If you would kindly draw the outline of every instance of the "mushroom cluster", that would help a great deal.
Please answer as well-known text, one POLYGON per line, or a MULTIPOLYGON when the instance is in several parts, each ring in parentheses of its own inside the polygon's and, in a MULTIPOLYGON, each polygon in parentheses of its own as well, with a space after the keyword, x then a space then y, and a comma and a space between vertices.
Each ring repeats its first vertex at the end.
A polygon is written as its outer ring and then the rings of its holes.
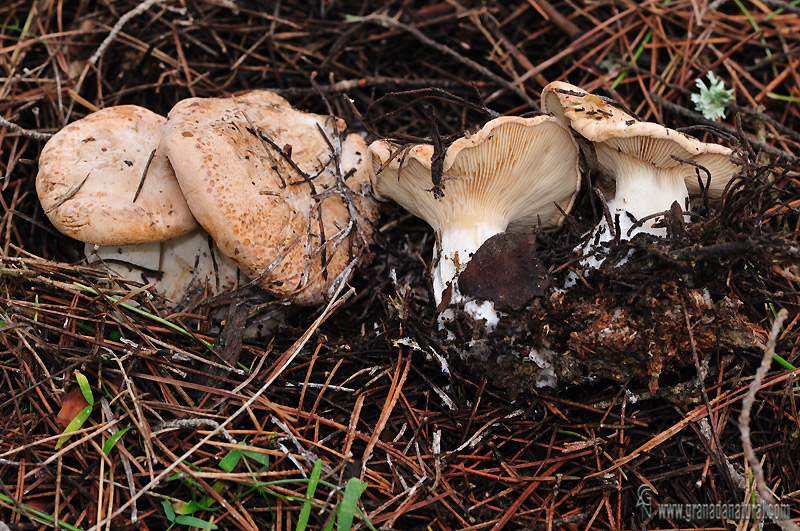
MULTIPOLYGON (((491 119, 480 130, 462 137, 440 152, 431 144, 402 145, 379 139, 368 147, 360 135, 346 134, 342 119, 300 112, 277 94, 261 90, 227 98, 191 98, 177 103, 166 118, 135 106, 111 107, 75 122, 52 137, 41 154, 37 190, 45 212, 60 231, 87 243, 87 254, 128 279, 154 285, 155 290, 174 304, 195 284, 207 294, 234 287, 247 278, 271 294, 303 305, 323 302, 369 246, 378 214, 376 199, 393 200, 431 225, 435 235, 430 277, 441 330, 454 337, 448 327, 463 315, 486 326, 473 328, 469 348, 483 356, 496 356, 488 340, 504 314, 533 309, 532 299, 553 293, 550 273, 536 255, 537 230, 557 229, 571 210, 581 186, 582 163, 616 183, 605 205, 606 215, 578 249, 587 269, 603 259, 588 260, 611 239, 629 239, 639 232, 662 237, 668 233, 658 220, 668 214, 687 222, 690 194, 719 197, 739 169, 734 151, 723 146, 701 142, 662 125, 644 122, 611 102, 567 83, 553 82, 542 90, 543 115, 527 118, 510 116, 491 119)), ((527 349, 543 385, 553 385, 555 360, 543 341, 541 350, 527 349)))
POLYGON ((126 105, 100 110, 63 128, 49 140, 41 154, 36 186, 44 211, 58 230, 87 244, 89 260, 100 260, 124 279, 146 283, 155 278, 154 290, 175 305, 193 284, 214 293, 242 283, 240 270, 266 291, 304 305, 322 301, 339 276, 369 243, 378 209, 369 194, 365 143, 358 134, 344 135, 345 125, 340 119, 296 111, 286 100, 269 91, 256 91, 229 98, 194 98, 177 103, 167 119, 141 107, 126 105))
POLYGON ((237 268, 209 242, 207 236, 195 220, 184 198, 172 167, 165 154, 157 149, 166 119, 144 108, 131 105, 123 105, 98 111, 63 128, 47 142, 40 156, 36 188, 44 210, 56 228, 66 235, 86 243, 88 262, 100 261, 122 278, 147 284, 153 279, 155 292, 176 303, 190 286, 210 284, 215 291, 233 287, 237 281, 237 268))
POLYGON ((572 206, 581 183, 579 152, 590 168, 615 181, 615 189, 607 200, 607 214, 577 250, 586 255, 582 262, 587 269, 603 261, 591 256, 613 238, 629 239, 639 232, 664 237, 668 230, 658 221, 669 212, 688 222, 689 194, 718 198, 739 169, 732 149, 717 144, 705 143, 656 123, 644 122, 613 103, 566 82, 552 82, 542 91, 542 109, 547 114, 533 118, 503 117, 491 120, 478 132, 454 141, 442 156, 429 144, 398 146, 382 140, 370 144, 373 190, 378 199, 391 199, 432 226, 436 236, 430 274, 434 300, 438 308, 440 325, 452 315, 451 306, 460 304, 470 317, 484 320, 490 332, 498 321, 495 304, 508 299, 503 287, 503 278, 523 278, 509 262, 508 256, 524 256, 532 292, 539 293, 550 278, 529 253, 519 248, 521 239, 497 239, 463 284, 457 280, 484 242, 501 233, 519 231, 530 233, 535 226, 544 229, 558 227, 572 206))

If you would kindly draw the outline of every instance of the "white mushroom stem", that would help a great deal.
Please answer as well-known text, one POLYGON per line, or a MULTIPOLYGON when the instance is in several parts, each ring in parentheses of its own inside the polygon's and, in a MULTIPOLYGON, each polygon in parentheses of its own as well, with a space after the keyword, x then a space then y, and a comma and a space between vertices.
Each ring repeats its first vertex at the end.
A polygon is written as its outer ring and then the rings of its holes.
MULTIPOLYGON (((660 169, 651 164, 630 156, 615 156, 613 162, 607 159, 606 149, 598 150, 598 158, 605 171, 616 179, 616 191, 613 199, 608 200, 607 205, 613 224, 619 218, 619 236, 621 240, 628 240, 638 233, 642 232, 662 237, 667 235, 666 227, 652 227, 658 221, 654 217, 633 228, 635 223, 628 214, 632 215, 637 221, 648 216, 668 211, 676 200, 684 209, 689 196, 684 179, 679 172, 668 169, 660 169)), ((599 268, 605 259, 603 254, 588 255, 597 244, 611 241, 616 227, 612 230, 608 224, 608 220, 604 215, 602 220, 593 231, 588 241, 580 247, 585 256, 581 262, 586 271, 599 268)), ((567 278, 564 288, 568 288, 576 283, 577 276, 571 273, 567 278)))
POLYGON ((461 220, 457 223, 451 221, 450 226, 442 227, 434 249, 434 262, 431 272, 435 301, 437 305, 442 301, 443 292, 452 281, 452 288, 450 304, 461 302, 462 298, 458 290, 456 280, 474 254, 486 240, 495 235, 504 232, 507 227, 507 220, 499 219, 486 220, 478 218, 467 220, 461 220))
MULTIPOLYGON (((649 219, 628 234, 629 229, 635 224, 625 212, 629 213, 638 220, 669 210, 673 202, 677 201, 681 207, 685 208, 689 195, 683 178, 680 173, 657 168, 651 164, 628 156, 616 158, 614 162, 615 167, 616 191, 614 198, 607 203, 612 220, 619 214, 621 240, 629 239, 639 232, 643 232, 659 236, 666 236, 666 229, 652 227, 658 220, 649 219)), ((608 235, 607 219, 603 219, 598 229, 605 227, 608 235)))
POLYGON ((98 246, 86 243, 85 250, 89 264, 101 260, 109 270, 125 280, 141 283, 154 282, 154 290, 173 305, 178 304, 191 288, 203 289, 208 284, 211 295, 235 287, 237 283, 239 271, 235 264, 214 246, 209 246, 208 234, 203 229, 196 229, 184 235, 164 242, 147 243, 123 246, 98 246))

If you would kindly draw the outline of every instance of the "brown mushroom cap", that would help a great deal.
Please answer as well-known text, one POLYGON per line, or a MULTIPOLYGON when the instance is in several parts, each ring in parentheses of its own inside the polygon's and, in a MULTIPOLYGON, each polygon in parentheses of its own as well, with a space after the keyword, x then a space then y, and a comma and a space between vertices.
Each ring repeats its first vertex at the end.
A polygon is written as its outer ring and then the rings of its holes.
POLYGON ((189 209, 167 158, 157 147, 165 118, 146 109, 131 105, 122 105, 101 110, 66 126, 48 141, 40 156, 36 186, 38 195, 46 214, 57 229, 69 236, 88 243, 114 246, 163 241, 180 236, 196 228, 197 224, 189 209), (137 198, 133 201, 152 150, 156 150, 137 198))
POLYGON ((672 176, 681 176, 690 193, 701 193, 698 172, 705 186, 709 176, 698 165, 708 170, 711 176, 708 194, 712 197, 720 197, 727 184, 736 174, 739 168, 732 160, 733 150, 718 144, 705 143, 674 130, 655 123, 642 122, 630 114, 618 108, 596 95, 588 93, 579 87, 563 82, 552 82, 545 87, 542 93, 542 108, 560 119, 583 137, 593 143, 597 161, 605 173, 614 175, 618 166, 627 164, 634 158, 660 170, 665 170, 672 176))
POLYGON ((377 218, 377 206, 368 195, 368 170, 365 162, 366 144, 357 134, 343 138, 344 123, 340 120, 296 111, 282 98, 268 91, 254 91, 244 95, 228 98, 193 98, 179 102, 170 112, 161 145, 174 167, 186 199, 199 222, 212 236, 221 250, 266 290, 299 303, 312 304, 322 301, 329 287, 364 245, 364 239, 372 234, 370 223, 377 218), (341 146, 339 169, 331 146, 341 146))

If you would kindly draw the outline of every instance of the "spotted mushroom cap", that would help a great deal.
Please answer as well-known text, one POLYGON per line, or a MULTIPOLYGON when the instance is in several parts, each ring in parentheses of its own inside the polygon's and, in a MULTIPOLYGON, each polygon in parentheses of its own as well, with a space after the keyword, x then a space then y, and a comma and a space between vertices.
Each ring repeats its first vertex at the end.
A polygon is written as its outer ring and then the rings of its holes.
POLYGON ((596 157, 601 168, 606 174, 614 175, 617 165, 624 165, 626 157, 636 158, 674 175, 682 176, 690 193, 700 193, 699 174, 705 187, 709 176, 702 168, 707 169, 710 174, 709 197, 720 197, 728 183, 739 171, 738 165, 733 161, 734 151, 727 147, 712 143, 705 143, 677 131, 655 123, 641 121, 632 115, 596 95, 588 93, 579 87, 563 82, 552 82, 542 90, 542 109, 557 117, 593 144, 593 153, 586 153, 590 157, 596 157))
POLYGON ((36 187, 39 198, 45 212, 55 227, 63 233, 84 242, 101 245, 125 245, 164 241, 187 233, 197 227, 166 156, 157 147, 166 118, 140 107, 130 104, 102 109, 66 126, 48 140, 40 156, 36 187), (146 168, 147 172, 138 195, 136 195, 146 168), (149 158, 155 150, 155 154, 147 167, 149 158))
POLYGON ((170 111, 161 144, 173 165, 187 201, 199 222, 212 236, 223 253, 267 291, 302 304, 320 303, 336 278, 360 251, 372 234, 371 225, 378 215, 377 205, 369 195, 365 143, 359 135, 345 135, 343 120, 294 110, 286 100, 269 91, 254 91, 244 95, 227 98, 193 98, 181 101, 170 111))

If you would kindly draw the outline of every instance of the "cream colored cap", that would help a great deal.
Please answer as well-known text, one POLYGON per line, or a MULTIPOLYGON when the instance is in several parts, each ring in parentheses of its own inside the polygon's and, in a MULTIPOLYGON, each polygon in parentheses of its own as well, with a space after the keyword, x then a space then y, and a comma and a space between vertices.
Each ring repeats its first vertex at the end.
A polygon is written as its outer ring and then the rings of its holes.
POLYGON ((101 110, 64 127, 49 140, 40 155, 36 189, 45 212, 55 227, 64 234, 87 243, 102 245, 125 245, 163 241, 183 235, 197 227, 166 156, 157 148, 165 118, 146 109, 131 105, 122 105, 101 110), (138 196, 134 199, 152 151, 156 150, 138 196))
POLYGON ((719 144, 705 143, 657 123, 643 122, 596 95, 588 93, 579 87, 563 82, 552 82, 542 90, 542 109, 557 117, 594 145, 595 154, 602 169, 612 177, 616 172, 617 166, 625 164, 625 157, 633 157, 661 170, 667 170, 671 176, 682 176, 690 193, 700 193, 701 189, 698 180, 698 172, 704 184, 708 181, 708 175, 698 165, 708 170, 711 177, 708 189, 709 197, 720 197, 727 183, 739 172, 739 166, 732 161, 733 150, 719 144))
POLYGON ((438 231, 469 218, 500 219, 508 230, 527 230, 540 225, 545 228, 557 227, 564 221, 560 209, 569 213, 580 186, 577 147, 568 130, 555 117, 538 116, 532 118, 502 117, 491 120, 475 134, 458 139, 449 146, 444 157, 441 184, 443 197, 435 198, 431 174, 433 146, 428 144, 415 145, 389 162, 395 148, 387 141, 377 141, 371 144, 373 172, 372 179, 373 190, 380 199, 393 199, 413 214, 425 220, 438 231))
POLYGON ((372 235, 371 223, 377 219, 377 205, 368 194, 368 173, 365 142, 357 135, 343 136, 345 125, 341 120, 294 110, 284 99, 269 91, 255 91, 229 98, 194 98, 181 101, 170 112, 161 145, 173 165, 187 201, 199 222, 212 236, 222 251, 265 290, 299 303, 310 304, 322 302, 329 287, 372 235), (291 164, 280 152, 290 156, 291 164))

